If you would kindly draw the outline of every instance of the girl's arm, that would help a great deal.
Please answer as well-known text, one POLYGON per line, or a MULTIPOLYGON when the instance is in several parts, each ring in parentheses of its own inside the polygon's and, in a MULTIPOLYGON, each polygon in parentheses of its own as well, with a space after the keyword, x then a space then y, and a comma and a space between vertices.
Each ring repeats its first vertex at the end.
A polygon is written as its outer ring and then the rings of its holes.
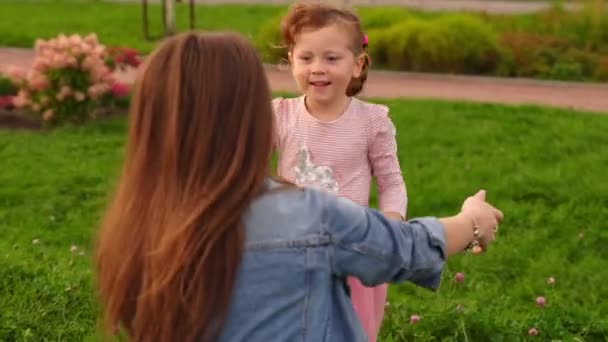
POLYGON ((383 114, 373 118, 370 124, 369 135, 369 148, 368 157, 371 165, 373 176, 375 177, 378 191, 379 209, 388 217, 394 219, 404 220, 406 216, 407 198, 406 186, 403 178, 397 154, 396 130, 392 122, 388 116, 388 108, 382 107, 386 110, 383 114))
POLYGON ((275 135, 275 139, 273 147, 273 153, 278 154, 280 147, 280 142, 282 139, 283 133, 282 124, 283 110, 282 106, 283 98, 278 98, 272 99, 271 105, 274 113, 275 135))

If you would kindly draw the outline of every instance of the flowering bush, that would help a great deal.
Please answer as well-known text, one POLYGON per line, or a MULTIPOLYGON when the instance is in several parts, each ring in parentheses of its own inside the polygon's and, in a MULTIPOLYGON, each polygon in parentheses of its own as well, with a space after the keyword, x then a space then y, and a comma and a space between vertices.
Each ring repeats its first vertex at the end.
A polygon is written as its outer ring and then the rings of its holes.
POLYGON ((0 75, 0 110, 5 109, 13 109, 13 98, 15 94, 16 96, 17 90, 13 84, 11 80, 7 77, 0 75))
POLYGON ((106 64, 113 70, 119 69, 119 70, 123 71, 130 67, 137 68, 141 63, 140 59, 137 51, 133 49, 125 47, 113 47, 108 49, 108 57, 106 60, 106 64))
POLYGON ((0 109, 12 109, 14 105, 13 104, 13 96, 7 95, 0 95, 0 109))
POLYGON ((37 40, 35 46, 36 55, 32 67, 29 72, 17 67, 9 67, 7 75, 20 90, 12 102, 16 107, 24 110, 43 120, 45 124, 54 125, 68 122, 75 123, 81 123, 97 115, 100 104, 105 103, 112 97, 113 89, 117 87, 112 71, 118 66, 127 65, 134 65, 137 60, 132 57, 123 58, 116 63, 104 45, 100 44, 95 34, 91 34, 83 38, 79 35, 66 36, 62 34, 55 38, 48 40, 37 40))

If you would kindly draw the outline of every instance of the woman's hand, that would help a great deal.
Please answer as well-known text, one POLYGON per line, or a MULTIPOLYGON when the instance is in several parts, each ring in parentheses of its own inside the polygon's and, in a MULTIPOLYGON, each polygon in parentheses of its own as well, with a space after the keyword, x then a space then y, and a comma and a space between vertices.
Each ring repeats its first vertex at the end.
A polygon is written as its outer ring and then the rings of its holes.
POLYGON ((472 222, 473 225, 478 229, 478 233, 475 239, 481 248, 485 250, 488 244, 494 240, 498 224, 503 220, 503 213, 488 203, 486 201, 486 193, 484 189, 474 195, 466 199, 463 204, 461 210, 461 214, 468 216, 472 222))
POLYGON ((404 219, 401 215, 401 214, 394 212, 383 212, 383 215, 388 218, 391 219, 403 221, 404 219))

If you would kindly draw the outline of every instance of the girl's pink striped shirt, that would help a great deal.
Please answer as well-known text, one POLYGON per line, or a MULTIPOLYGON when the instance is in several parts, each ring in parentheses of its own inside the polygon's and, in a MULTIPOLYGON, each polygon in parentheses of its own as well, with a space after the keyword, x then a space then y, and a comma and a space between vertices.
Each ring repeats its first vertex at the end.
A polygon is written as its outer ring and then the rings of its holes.
POLYGON ((384 212, 396 212, 406 217, 407 193, 397 155, 396 130, 388 115, 388 108, 383 105, 368 103, 353 97, 345 112, 334 122, 323 122, 316 119, 308 112, 304 103, 304 96, 296 98, 275 98, 272 103, 275 112, 278 135, 277 142, 279 156, 278 167, 278 175, 299 185, 316 186, 365 206, 369 206, 370 189, 372 177, 376 179, 378 194, 379 209, 384 212))

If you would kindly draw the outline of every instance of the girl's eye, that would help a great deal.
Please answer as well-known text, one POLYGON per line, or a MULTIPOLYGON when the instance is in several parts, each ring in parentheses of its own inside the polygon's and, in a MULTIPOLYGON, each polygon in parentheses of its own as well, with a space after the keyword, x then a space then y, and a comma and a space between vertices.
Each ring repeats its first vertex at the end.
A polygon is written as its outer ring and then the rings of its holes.
POLYGON ((327 58, 330 62, 334 62, 339 60, 339 57, 333 56, 331 56, 327 58))
POLYGON ((311 60, 312 59, 308 56, 300 56, 299 59, 304 62, 307 62, 311 60))

